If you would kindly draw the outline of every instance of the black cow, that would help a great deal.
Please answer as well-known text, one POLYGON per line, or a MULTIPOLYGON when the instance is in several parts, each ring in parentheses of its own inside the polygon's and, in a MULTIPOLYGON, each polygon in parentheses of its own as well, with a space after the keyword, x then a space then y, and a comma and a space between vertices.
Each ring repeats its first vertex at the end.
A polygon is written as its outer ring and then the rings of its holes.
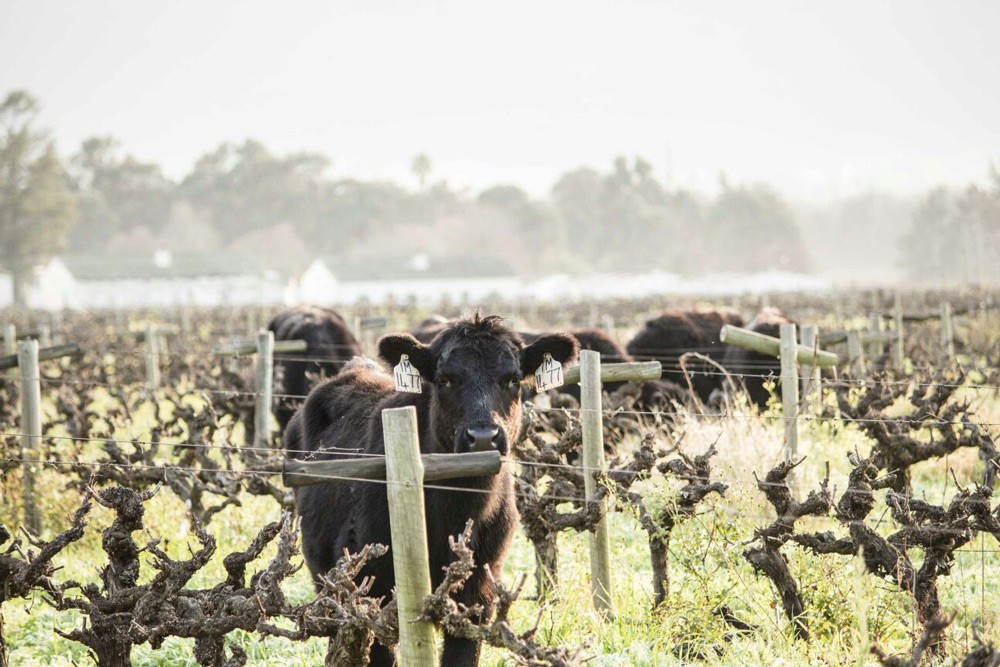
MULTIPOLYGON (((268 326, 276 341, 291 340, 305 340, 307 345, 306 352, 275 355, 276 393, 297 397, 305 397, 314 383, 307 374, 331 377, 337 374, 346 362, 362 353, 360 345, 343 318, 336 312, 330 309, 311 305, 300 305, 278 313, 270 322, 268 326)), ((297 400, 279 400, 275 415, 281 429, 285 429, 295 411, 293 406, 297 400)))
MULTIPOLYGON (((662 379, 686 388, 688 384, 680 364, 680 357, 687 352, 698 352, 717 362, 722 361, 726 347, 719 341, 719 334, 723 325, 743 326, 743 319, 737 312, 726 310, 704 311, 684 311, 672 310, 647 321, 644 326, 626 346, 627 351, 638 360, 660 360, 663 367, 662 379)), ((685 362, 694 391, 703 402, 707 401, 714 390, 722 386, 721 372, 714 365, 695 359, 685 362)))
MULTIPOLYGON (((475 317, 450 323, 428 347, 408 334, 385 335, 378 343, 379 358, 392 368, 405 353, 423 377, 422 394, 396 393, 392 376, 368 360, 349 363, 340 374, 315 388, 289 425, 285 437, 287 456, 322 458, 384 453, 381 411, 387 408, 417 406, 420 447, 423 453, 457 453, 495 448, 505 455, 521 433, 520 383, 540 366, 546 353, 562 363, 573 361, 579 348, 575 339, 565 334, 546 335, 529 346, 497 316, 475 317)), ((432 586, 440 585, 444 568, 453 558, 447 539, 462 532, 468 518, 475 520, 471 542, 478 568, 458 596, 461 603, 481 605, 488 614, 494 601, 485 568, 498 578, 518 519, 509 464, 505 463, 500 473, 493 476, 447 481, 455 490, 428 489, 424 493, 432 586)), ((327 573, 345 549, 355 553, 370 543, 392 544, 385 484, 358 482, 341 485, 319 485, 296 490, 296 503, 302 519, 303 554, 314 577, 327 573)), ((446 635, 441 665, 469 666, 478 664, 479 644, 468 640, 446 635)), ((388 596, 395 584, 391 553, 368 564, 358 577, 374 576, 373 596, 388 596)), ((371 656, 374 667, 393 664, 391 650, 375 645, 371 656)))
MULTIPOLYGON (((722 364, 728 372, 735 376, 735 379, 745 387, 751 403, 763 409, 767 406, 770 394, 763 385, 769 378, 776 382, 775 390, 780 397, 780 386, 781 364, 778 358, 753 351, 734 345, 727 344, 722 364)), ((780 338, 780 325, 793 322, 774 308, 765 308, 748 323, 745 328, 769 336, 780 338)))
POLYGON ((449 319, 441 315, 431 315, 411 330, 411 334, 420 342, 425 344, 429 343, 454 320, 449 319))

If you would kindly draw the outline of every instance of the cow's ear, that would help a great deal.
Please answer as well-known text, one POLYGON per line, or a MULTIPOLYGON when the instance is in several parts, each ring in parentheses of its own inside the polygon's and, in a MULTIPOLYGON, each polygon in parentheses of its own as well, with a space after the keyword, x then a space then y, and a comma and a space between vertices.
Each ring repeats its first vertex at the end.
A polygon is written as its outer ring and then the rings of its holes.
POLYGON ((545 354, 550 354, 552 358, 564 365, 575 360, 579 351, 579 344, 576 338, 569 334, 558 333, 542 335, 530 345, 521 350, 521 366, 522 372, 526 377, 533 374, 542 364, 545 354))
POLYGON ((435 365, 433 356, 429 347, 422 344, 409 334, 389 334, 380 338, 377 345, 379 357, 391 368, 398 364, 402 355, 407 355, 412 365, 418 369, 423 377, 431 381, 435 374, 435 365))

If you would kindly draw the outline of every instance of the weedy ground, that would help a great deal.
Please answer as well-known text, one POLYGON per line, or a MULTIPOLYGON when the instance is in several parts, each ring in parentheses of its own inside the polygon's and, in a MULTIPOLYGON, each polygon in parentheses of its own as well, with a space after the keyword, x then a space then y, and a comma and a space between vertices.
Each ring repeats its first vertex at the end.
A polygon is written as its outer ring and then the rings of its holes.
MULTIPOLYGON (((541 603, 534 599, 534 554, 528 541, 518 532, 502 578, 508 586, 527 579, 511 616, 520 632, 534 628, 542 643, 567 646, 587 645, 592 665, 672 666, 696 663, 714 666, 781 665, 873 665, 870 647, 875 642, 889 652, 907 651, 919 626, 909 597, 891 583, 866 574, 858 557, 817 556, 790 544, 782 549, 801 588, 812 638, 809 642, 794 640, 775 591, 766 578, 758 577, 742 556, 756 529, 772 522, 773 512, 754 482, 782 459, 783 425, 775 408, 762 416, 739 404, 716 418, 683 411, 676 420, 673 437, 688 454, 699 454, 715 444, 720 453, 713 460, 713 477, 730 485, 724 498, 710 497, 695 517, 675 528, 671 541, 668 602, 655 609, 646 535, 626 511, 610 514, 615 616, 607 619, 592 611, 587 534, 561 533, 559 540, 559 586, 557 598, 541 603), (723 605, 756 630, 738 635, 715 611, 723 605)), ((947 634, 947 655, 962 655, 973 647, 971 627, 976 620, 985 637, 1000 639, 1000 543, 984 535, 959 551, 951 574, 938 579, 943 609, 958 616, 947 634)), ((60 667, 91 663, 86 648, 57 635, 83 623, 78 612, 55 612, 37 593, 32 599, 10 601, 3 606, 3 622, 12 664, 60 667)), ((799 454, 807 457, 796 473, 799 497, 816 488, 828 469, 835 498, 846 485, 849 452, 867 453, 872 444, 857 430, 833 420, 818 419, 801 423, 799 454)), ((225 508, 207 528, 218 541, 216 555, 189 585, 206 588, 224 579, 223 556, 244 548, 263 525, 280 517, 280 507, 270 498, 246 496, 241 505, 225 508)), ((955 479, 964 486, 982 478, 982 464, 972 450, 914 467, 914 495, 941 505, 956 492, 955 479)), ((173 558, 185 556, 197 545, 183 503, 166 488, 146 504, 145 524, 149 539, 156 538, 173 558)), ((293 642, 236 631, 230 640, 246 649, 249 666, 323 664, 324 641, 293 642)), ((86 536, 59 555, 57 579, 96 582, 104 560, 100 532, 112 522, 111 512, 98 506, 92 510, 86 536)), ((47 469, 39 481, 46 525, 52 533, 62 529, 81 500, 80 492, 66 488, 67 478, 47 469)), ((134 665, 193 665, 192 641, 172 638, 156 650, 141 644, 132 653, 134 665)), ((18 525, 20 488, 15 473, 1 489, 0 518, 9 525, 18 525)), ((1000 401, 996 392, 968 391, 981 423, 1000 423, 1000 401)), ((314 590, 304 567, 285 584, 291 602, 308 601, 314 590)), ((678 484, 657 476, 642 484, 645 495, 668 503, 678 484)), ((125 437, 147 436, 152 412, 140 410, 125 437)), ((807 518, 798 529, 842 531, 833 518, 807 518)), ((481 664, 492 667, 515 664, 505 653, 486 647, 481 664)), ((882 502, 872 516, 883 535, 893 530, 882 502)), ((258 560, 261 568, 273 552, 273 544, 258 560)), ((136 534, 140 546, 148 538, 136 534)))

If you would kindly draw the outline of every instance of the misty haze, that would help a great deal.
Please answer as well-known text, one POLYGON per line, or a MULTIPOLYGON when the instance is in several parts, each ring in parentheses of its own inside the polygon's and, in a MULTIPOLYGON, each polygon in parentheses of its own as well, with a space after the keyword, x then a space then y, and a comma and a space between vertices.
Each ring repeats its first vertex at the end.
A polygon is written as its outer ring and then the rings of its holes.
POLYGON ((1000 85, 1000 3, 969 0, 810 3, 768 0, 470 1, 0 0, 0 665, 440 667, 727 667, 820 665, 1000 667, 1000 85))

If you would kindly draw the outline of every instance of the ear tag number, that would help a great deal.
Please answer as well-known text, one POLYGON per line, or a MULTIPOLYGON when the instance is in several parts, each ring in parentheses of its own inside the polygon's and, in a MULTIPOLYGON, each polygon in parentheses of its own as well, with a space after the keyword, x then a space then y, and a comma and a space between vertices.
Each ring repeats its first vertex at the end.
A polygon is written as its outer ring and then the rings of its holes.
POLYGON ((561 363, 553 359, 550 353, 546 353, 543 358, 543 364, 535 371, 535 383, 537 391, 544 391, 562 386, 564 383, 563 371, 561 363))
POLYGON ((420 372, 413 366, 409 360, 408 355, 403 354, 400 358, 400 362, 394 368, 395 387, 397 391, 420 394, 422 391, 422 380, 420 372))

